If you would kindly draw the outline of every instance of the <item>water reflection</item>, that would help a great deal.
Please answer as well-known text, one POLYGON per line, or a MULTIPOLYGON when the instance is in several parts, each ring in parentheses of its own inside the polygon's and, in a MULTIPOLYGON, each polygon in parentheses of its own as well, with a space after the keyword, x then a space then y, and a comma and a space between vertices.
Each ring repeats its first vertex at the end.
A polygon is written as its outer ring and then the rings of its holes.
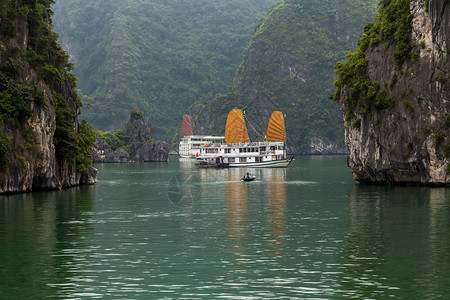
POLYGON ((182 171, 189 171, 193 168, 195 160, 191 158, 185 158, 180 157, 178 160, 181 172, 182 171))
POLYGON ((372 298, 433 299, 450 293, 450 245, 448 232, 450 212, 448 189, 373 187, 355 185, 350 175, 346 181, 345 159, 339 158, 317 159, 301 158, 287 169, 253 169, 258 180, 248 183, 240 181, 245 169, 208 170, 172 161, 168 164, 120 164, 103 166, 97 186, 51 193, 0 197, 0 298, 112 298, 121 299, 204 298, 301 299, 372 298), (177 175, 180 180, 179 193, 192 198, 192 205, 176 206, 168 200, 168 182, 177 175))
POLYGON ((26 298, 42 298, 50 295, 54 296, 63 293, 63 290, 74 288, 71 284, 67 285, 66 278, 73 276, 77 273, 72 273, 77 263, 75 256, 70 250, 75 248, 82 249, 88 247, 89 243, 87 236, 91 230, 90 222, 93 203, 92 201, 95 187, 82 187, 60 191, 0 196, 0 298, 13 298, 18 294, 26 298))
POLYGON ((235 285, 242 288, 246 279, 248 280, 248 273, 250 269, 257 273, 261 273, 261 282, 271 285, 280 285, 283 283, 279 280, 283 275, 283 259, 286 254, 283 251, 286 246, 286 207, 287 203, 286 176, 285 170, 277 169, 266 169, 250 170, 256 175, 257 181, 248 183, 235 180, 242 177, 243 171, 228 170, 226 190, 226 251, 228 259, 227 267, 230 271, 228 280, 230 285, 235 285))
POLYGON ((268 254, 271 262, 271 266, 273 271, 272 276, 275 280, 270 284, 282 286, 286 283, 278 279, 283 278, 287 272, 284 265, 283 259, 287 256, 286 249, 288 237, 286 233, 286 219, 287 199, 286 174, 285 169, 267 169, 264 175, 267 176, 267 189, 266 189, 268 205, 267 204, 269 238, 267 241, 269 246, 269 250, 268 254))
POLYGON ((274 258, 282 258, 282 248, 286 247, 286 201, 286 193, 285 174, 284 169, 280 170, 272 169, 271 170, 267 170, 269 175, 266 193, 267 191, 268 207, 269 216, 268 216, 270 235, 269 243, 275 251, 272 254, 274 258))
MULTIPOLYGON (((248 203, 249 199, 248 192, 248 186, 243 182, 236 183, 228 183, 226 187, 226 212, 227 210, 226 219, 227 247, 226 251, 228 255, 230 263, 229 263, 228 267, 236 270, 241 269, 242 262, 247 255, 245 252, 247 248, 248 222, 249 222, 248 209, 248 203)), ((230 172, 227 177, 227 181, 231 182, 235 180, 237 174, 234 172, 230 172)))
POLYGON ((397 297, 403 299, 435 299, 443 296, 442 291, 450 291, 450 271, 447 267, 450 260, 450 238, 448 231, 450 220, 450 190, 443 188, 379 187, 355 185, 350 196, 347 232, 345 239, 345 246, 341 254, 343 272, 339 280, 342 295, 363 298, 380 298, 397 297))

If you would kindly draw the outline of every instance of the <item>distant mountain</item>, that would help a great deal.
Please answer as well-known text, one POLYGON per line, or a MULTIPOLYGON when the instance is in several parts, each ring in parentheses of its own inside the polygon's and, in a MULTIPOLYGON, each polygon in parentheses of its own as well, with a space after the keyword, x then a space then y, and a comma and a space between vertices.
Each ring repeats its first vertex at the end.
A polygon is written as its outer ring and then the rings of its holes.
POLYGON ((55 30, 59 35, 59 41, 68 52, 75 67, 73 72, 79 78, 78 87, 83 98, 84 106, 82 115, 96 128, 106 130, 121 128, 129 116, 130 109, 138 109, 145 112, 156 131, 156 137, 169 137, 179 130, 182 115, 189 112, 189 107, 195 102, 210 102, 217 94, 225 92, 232 82, 233 77, 241 59, 241 55, 257 25, 276 1, 272 0, 226 0, 220 1, 198 0, 123 0, 119 1, 107 0, 90 1, 76 0, 57 0, 53 7, 54 14, 53 21, 55 30))
POLYGON ((254 33, 252 39, 244 52, 242 62, 237 72, 231 89, 214 100, 202 114, 201 123, 208 122, 208 128, 217 133, 223 133, 228 111, 233 108, 243 108, 250 124, 249 132, 255 138, 262 138, 252 130, 253 127, 262 135, 273 110, 282 110, 286 115, 286 123, 289 146, 293 152, 310 153, 331 153, 342 152, 344 148, 344 134, 342 118, 337 105, 328 99, 333 92, 334 66, 337 61, 344 59, 347 52, 355 48, 358 37, 368 20, 372 20, 379 0, 288 0, 280 2, 273 7, 254 33))

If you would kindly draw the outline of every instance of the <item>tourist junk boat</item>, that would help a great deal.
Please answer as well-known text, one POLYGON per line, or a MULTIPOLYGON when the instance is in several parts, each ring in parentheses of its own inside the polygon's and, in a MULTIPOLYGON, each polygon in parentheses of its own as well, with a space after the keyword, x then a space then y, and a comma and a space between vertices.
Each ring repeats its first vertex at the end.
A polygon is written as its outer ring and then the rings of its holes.
POLYGON ((182 122, 182 137, 179 144, 179 155, 184 158, 194 158, 200 154, 200 149, 208 145, 218 145, 223 143, 225 137, 221 136, 212 136, 198 135, 198 129, 196 135, 194 135, 192 130, 191 119, 189 115, 184 115, 182 122))
POLYGON ((225 135, 225 143, 206 143, 200 147, 196 165, 200 167, 208 165, 219 167, 287 167, 294 157, 288 158, 286 154, 286 134, 283 114, 279 111, 273 112, 270 119, 265 140, 261 142, 250 142, 243 114, 240 109, 233 109, 229 114, 227 119, 225 135))
POLYGON ((213 136, 195 135, 186 136, 182 137, 179 146, 179 153, 180 157, 187 158, 196 158, 200 153, 202 148, 206 147, 209 145, 218 145, 224 142, 224 136, 213 136))

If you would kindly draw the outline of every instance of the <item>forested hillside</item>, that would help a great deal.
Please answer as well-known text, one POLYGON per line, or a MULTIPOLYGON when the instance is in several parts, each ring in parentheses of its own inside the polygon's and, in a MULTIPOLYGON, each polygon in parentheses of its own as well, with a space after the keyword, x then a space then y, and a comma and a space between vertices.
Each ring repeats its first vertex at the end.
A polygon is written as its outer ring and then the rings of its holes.
POLYGON ((241 55, 257 25, 274 4, 276 0, 232 0, 220 1, 198 0, 123 0, 119 1, 107 0, 90 1, 76 0, 58 0, 53 7, 55 14, 53 18, 54 28, 60 37, 59 41, 68 52, 75 67, 73 72, 79 79, 78 86, 84 102, 83 115, 95 128, 106 130, 121 128, 132 109, 139 109, 149 116, 152 127, 156 127, 156 136, 168 138, 178 130, 182 115, 189 112, 189 106, 196 102, 209 102, 219 93, 226 92, 232 81, 241 59, 241 55))
MULTIPOLYGON (((333 92, 334 66, 336 62, 345 58, 346 53, 356 47, 356 41, 368 20, 372 19, 379 0, 363 0, 359 1, 341 0, 286 0, 275 5, 254 33, 251 41, 244 53, 242 62, 236 74, 233 85, 229 92, 216 98, 202 117, 204 122, 209 121, 209 126, 217 133, 223 132, 226 116, 229 110, 236 107, 244 109, 251 124, 261 133, 266 127, 272 110, 282 110, 286 115, 286 123, 289 147, 296 152, 311 152, 317 143, 334 148, 343 146, 343 124, 339 109, 329 98, 333 92)), ((256 133, 253 137, 258 138, 256 133)))

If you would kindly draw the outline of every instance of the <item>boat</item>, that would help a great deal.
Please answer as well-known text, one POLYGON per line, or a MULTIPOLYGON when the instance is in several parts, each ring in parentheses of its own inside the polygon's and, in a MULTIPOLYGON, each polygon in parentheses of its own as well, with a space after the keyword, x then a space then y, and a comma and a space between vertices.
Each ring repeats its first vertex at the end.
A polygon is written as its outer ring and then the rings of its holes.
POLYGON ((277 167, 288 167, 293 158, 286 155, 286 134, 283 114, 279 110, 272 113, 264 140, 259 142, 251 142, 249 138, 242 109, 233 109, 229 114, 227 119, 224 143, 217 142, 213 143, 205 143, 198 148, 197 160, 210 161, 220 157, 221 162, 229 167, 254 167, 258 168, 277 167))
POLYGON ((182 137, 179 143, 179 153, 180 157, 187 158, 193 158, 197 157, 200 153, 200 149, 203 147, 218 145, 223 143, 225 137, 223 136, 197 135, 199 134, 194 135, 192 130, 191 119, 189 115, 184 115, 182 121, 182 129, 181 133, 182 137))
POLYGON ((187 158, 195 158, 199 156, 202 148, 208 147, 217 146, 223 143, 225 137, 221 136, 197 135, 193 135, 189 136, 185 136, 181 138, 179 145, 179 153, 180 157, 187 158))
POLYGON ((220 157, 214 157, 216 158, 204 159, 198 159, 198 161, 194 165, 200 168, 225 168, 229 167, 229 164, 228 163, 224 163, 222 158, 220 157))
POLYGON ((253 181, 257 178, 253 175, 250 175, 248 171, 247 174, 243 176, 242 180, 248 182, 253 181))

